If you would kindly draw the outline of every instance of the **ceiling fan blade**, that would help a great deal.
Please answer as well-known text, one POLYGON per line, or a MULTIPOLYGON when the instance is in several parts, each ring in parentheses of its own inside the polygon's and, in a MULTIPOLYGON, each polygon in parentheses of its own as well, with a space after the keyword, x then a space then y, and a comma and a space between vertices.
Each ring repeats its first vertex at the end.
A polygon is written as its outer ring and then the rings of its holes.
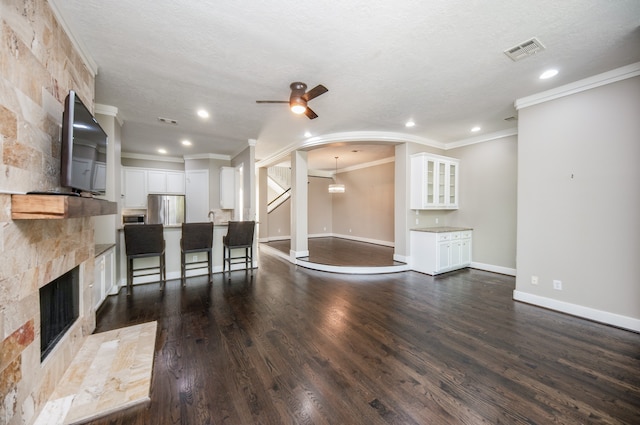
POLYGON ((309 119, 314 119, 318 117, 318 115, 312 110, 308 107, 307 108, 304 113, 309 119))
POLYGON ((289 103, 289 101, 285 101, 267 100, 258 100, 255 102, 260 104, 263 103, 289 103))
POLYGON ((305 93, 305 94, 301 97, 307 101, 308 101, 325 93, 329 90, 328 89, 322 85, 317 85, 317 86, 305 93))

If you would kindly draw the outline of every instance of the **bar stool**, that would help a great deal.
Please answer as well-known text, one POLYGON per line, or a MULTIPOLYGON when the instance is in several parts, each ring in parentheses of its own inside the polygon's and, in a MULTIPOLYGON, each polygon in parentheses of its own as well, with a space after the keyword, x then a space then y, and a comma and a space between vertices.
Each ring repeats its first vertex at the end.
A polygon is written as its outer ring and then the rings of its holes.
POLYGON ((209 282, 212 283, 212 258, 213 226, 213 222, 204 222, 200 223, 182 223, 182 236, 180 241, 181 253, 181 283, 185 287, 186 271, 191 270, 204 268, 204 264, 207 264, 209 282), (200 261, 196 260, 187 263, 187 254, 199 253, 206 252, 208 259, 200 261))
POLYGON ((255 221, 229 221, 227 235, 223 237, 223 274, 228 266, 230 274, 232 264, 245 264, 245 270, 250 270, 253 276, 253 242, 255 225, 255 221), (232 257, 231 249, 244 249, 244 255, 240 255, 232 257))
POLYGON ((164 290, 166 278, 165 243, 162 224, 130 224, 124 226, 125 243, 127 260, 127 295, 131 294, 134 278, 144 276, 158 274, 160 279, 160 291, 164 290), (134 268, 134 260, 142 258, 155 257, 159 257, 159 264, 156 266, 149 266, 134 268))

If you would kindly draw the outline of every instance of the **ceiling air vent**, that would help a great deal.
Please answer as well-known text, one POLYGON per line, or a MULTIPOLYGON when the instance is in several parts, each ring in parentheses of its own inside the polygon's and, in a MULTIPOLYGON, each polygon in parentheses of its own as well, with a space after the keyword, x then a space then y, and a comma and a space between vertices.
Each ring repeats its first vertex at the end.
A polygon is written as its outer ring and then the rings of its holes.
POLYGON ((518 61, 541 51, 546 50, 544 46, 538 39, 534 37, 513 47, 508 49, 503 52, 514 61, 518 61))
POLYGON ((158 120, 163 123, 167 124, 176 125, 178 124, 177 120, 173 119, 166 118, 160 117, 158 117, 158 120))

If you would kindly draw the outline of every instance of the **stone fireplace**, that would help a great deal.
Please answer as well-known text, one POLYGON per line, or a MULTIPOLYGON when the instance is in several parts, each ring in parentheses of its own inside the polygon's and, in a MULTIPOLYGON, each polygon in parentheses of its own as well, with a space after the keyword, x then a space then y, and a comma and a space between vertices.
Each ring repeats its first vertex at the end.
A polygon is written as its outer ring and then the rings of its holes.
POLYGON ((54 349, 56 345, 64 336, 77 319, 79 315, 79 267, 76 267, 56 279, 55 279, 39 289, 40 313, 40 334, 41 360, 44 360, 50 352, 54 349))
POLYGON ((95 76, 57 19, 47 0, 9 0, 0 5, 0 65, 3 70, 0 80, 0 423, 10 425, 32 424, 86 337, 95 329, 95 314, 93 310, 91 286, 94 272, 94 219, 90 217, 50 220, 11 220, 11 193, 24 193, 28 191, 53 189, 59 186, 60 152, 60 125, 63 101, 70 89, 75 90, 87 105, 93 105, 95 76), (39 289, 78 266, 78 317, 42 361, 40 321, 39 289))

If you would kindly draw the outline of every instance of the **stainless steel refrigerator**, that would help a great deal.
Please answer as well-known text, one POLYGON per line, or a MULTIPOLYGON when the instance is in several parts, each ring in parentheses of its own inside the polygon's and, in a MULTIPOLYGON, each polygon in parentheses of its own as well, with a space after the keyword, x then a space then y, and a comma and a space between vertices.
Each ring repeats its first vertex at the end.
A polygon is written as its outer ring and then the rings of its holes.
POLYGON ((147 222, 148 224, 181 225, 185 220, 185 195, 176 195, 148 194, 147 222))

